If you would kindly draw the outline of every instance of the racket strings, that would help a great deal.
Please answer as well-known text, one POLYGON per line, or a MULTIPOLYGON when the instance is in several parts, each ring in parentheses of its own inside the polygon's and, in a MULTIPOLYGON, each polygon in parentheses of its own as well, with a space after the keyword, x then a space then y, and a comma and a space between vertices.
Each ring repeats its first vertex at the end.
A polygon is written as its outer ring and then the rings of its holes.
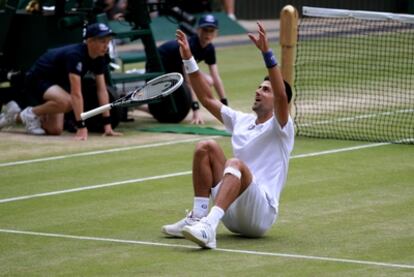
POLYGON ((161 78, 155 82, 147 84, 145 87, 139 90, 134 93, 133 94, 131 98, 132 99, 136 101, 150 99, 155 98, 171 90, 171 88, 175 88, 175 86, 181 81, 178 79, 174 79, 170 77, 166 78, 161 78))

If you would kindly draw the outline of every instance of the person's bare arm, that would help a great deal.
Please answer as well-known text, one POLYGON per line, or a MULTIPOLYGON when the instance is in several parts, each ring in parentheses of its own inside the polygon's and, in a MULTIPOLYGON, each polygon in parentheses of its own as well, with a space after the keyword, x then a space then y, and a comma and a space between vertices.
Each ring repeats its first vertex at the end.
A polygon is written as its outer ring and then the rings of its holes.
MULTIPOLYGON (((210 87, 200 71, 200 70, 195 71, 195 72, 188 74, 191 82, 192 87, 202 105, 214 116, 220 121, 222 122, 221 112, 221 108, 223 104, 218 100, 214 98, 210 87)), ((177 30, 176 34, 177 40, 180 46, 180 53, 183 60, 188 60, 192 58, 192 54, 185 34, 181 30, 177 30)))
POLYGON ((215 90, 217 93, 220 99, 225 99, 226 97, 224 86, 221 78, 219 72, 217 64, 212 64, 214 65, 209 65, 209 68, 210 74, 213 80, 213 83, 215 90))
MULTIPOLYGON (((104 105, 109 103, 109 98, 106 85, 105 78, 103 74, 95 75, 97 87, 97 94, 99 105, 104 105)), ((105 124, 104 127, 104 136, 118 136, 122 135, 121 133, 117 132, 114 131, 111 124, 105 124)), ((110 117, 110 113, 109 111, 105 111, 102 115, 104 117, 110 117)))
MULTIPOLYGON (((82 93, 81 88, 81 80, 80 76, 72 73, 69 74, 70 86, 70 92, 72 104, 72 108, 75 116, 75 120, 78 122, 82 120, 81 119, 80 115, 84 110, 84 105, 82 93)), ((82 128, 78 128, 78 129, 75 135, 75 139, 78 140, 87 140, 88 136, 88 131, 86 127, 82 128)))
MULTIPOLYGON (((191 110, 192 116, 191 123, 196 125, 203 124, 204 124, 204 120, 202 118, 201 113, 199 109, 193 109, 193 108, 191 103, 191 110)), ((198 99, 193 89, 191 84, 191 80, 189 79, 188 74, 186 74, 184 66, 183 67, 183 75, 185 82, 186 82, 191 93, 191 95, 192 103, 197 102, 198 102, 198 99)))
MULTIPOLYGON (((281 72, 277 64, 275 66, 268 68, 268 72, 270 81, 274 95, 274 112, 277 119, 280 125, 284 127, 288 121, 289 115, 289 110, 288 101, 285 89, 283 78, 281 72)), ((268 41, 265 30, 260 22, 258 22, 258 35, 249 34, 249 37, 259 50, 263 53, 267 53, 270 49, 268 45, 268 41)))

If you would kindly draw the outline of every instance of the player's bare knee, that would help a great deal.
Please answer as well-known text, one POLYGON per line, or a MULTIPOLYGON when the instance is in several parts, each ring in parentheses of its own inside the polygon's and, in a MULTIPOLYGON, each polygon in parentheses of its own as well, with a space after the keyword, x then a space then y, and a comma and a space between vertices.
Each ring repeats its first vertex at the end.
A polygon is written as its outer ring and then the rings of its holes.
POLYGON ((196 144, 195 150, 196 154, 199 153, 203 153, 205 154, 213 151, 215 147, 218 147, 217 143, 213 140, 204 140, 206 141, 201 141, 196 144))
POLYGON ((210 77, 212 76, 208 76, 207 81, 207 82, 209 85, 210 86, 214 86, 214 82, 213 78, 210 77))
POLYGON ((228 159, 226 162, 225 167, 229 167, 228 166, 236 168, 239 170, 241 170, 242 166, 243 166, 242 162, 238 159, 233 157, 233 158, 228 159))
POLYGON ((201 142, 197 142, 197 144, 196 144, 194 152, 195 152, 195 155, 200 155, 198 154, 205 153, 206 151, 206 146, 205 141, 199 141, 201 142))
POLYGON ((211 75, 207 74, 208 73, 203 73, 203 76, 205 80, 206 80, 209 86, 213 86, 214 85, 214 81, 211 75))
POLYGON ((47 135, 54 135, 58 136, 62 134, 63 133, 63 129, 57 126, 49 126, 44 128, 47 135))
POLYGON ((64 113, 68 112, 72 110, 72 104, 70 100, 71 99, 63 98, 57 98, 53 100, 52 100, 54 104, 59 110, 60 112, 64 112, 64 113))

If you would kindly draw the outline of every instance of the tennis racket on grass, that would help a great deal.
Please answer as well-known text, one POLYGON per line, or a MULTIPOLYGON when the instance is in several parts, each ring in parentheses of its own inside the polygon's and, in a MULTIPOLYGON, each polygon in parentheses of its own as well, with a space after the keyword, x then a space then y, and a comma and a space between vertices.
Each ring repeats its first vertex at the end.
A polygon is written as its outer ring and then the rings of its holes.
POLYGON ((145 104, 160 99, 169 95, 182 85, 183 81, 183 76, 179 73, 168 73, 155 78, 147 82, 145 86, 141 88, 135 90, 123 97, 113 102, 96 108, 83 113, 81 113, 81 119, 84 120, 109 110, 115 107, 126 107, 145 104))

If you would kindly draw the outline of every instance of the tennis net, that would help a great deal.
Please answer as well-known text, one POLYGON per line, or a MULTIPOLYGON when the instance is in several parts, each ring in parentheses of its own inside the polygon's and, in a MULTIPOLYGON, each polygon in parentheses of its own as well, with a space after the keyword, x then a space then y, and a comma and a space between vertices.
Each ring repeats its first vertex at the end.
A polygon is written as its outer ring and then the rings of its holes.
POLYGON ((386 142, 414 144, 414 15, 409 15, 303 7, 303 16, 300 21, 295 67, 295 122, 298 135, 313 137, 386 142))

